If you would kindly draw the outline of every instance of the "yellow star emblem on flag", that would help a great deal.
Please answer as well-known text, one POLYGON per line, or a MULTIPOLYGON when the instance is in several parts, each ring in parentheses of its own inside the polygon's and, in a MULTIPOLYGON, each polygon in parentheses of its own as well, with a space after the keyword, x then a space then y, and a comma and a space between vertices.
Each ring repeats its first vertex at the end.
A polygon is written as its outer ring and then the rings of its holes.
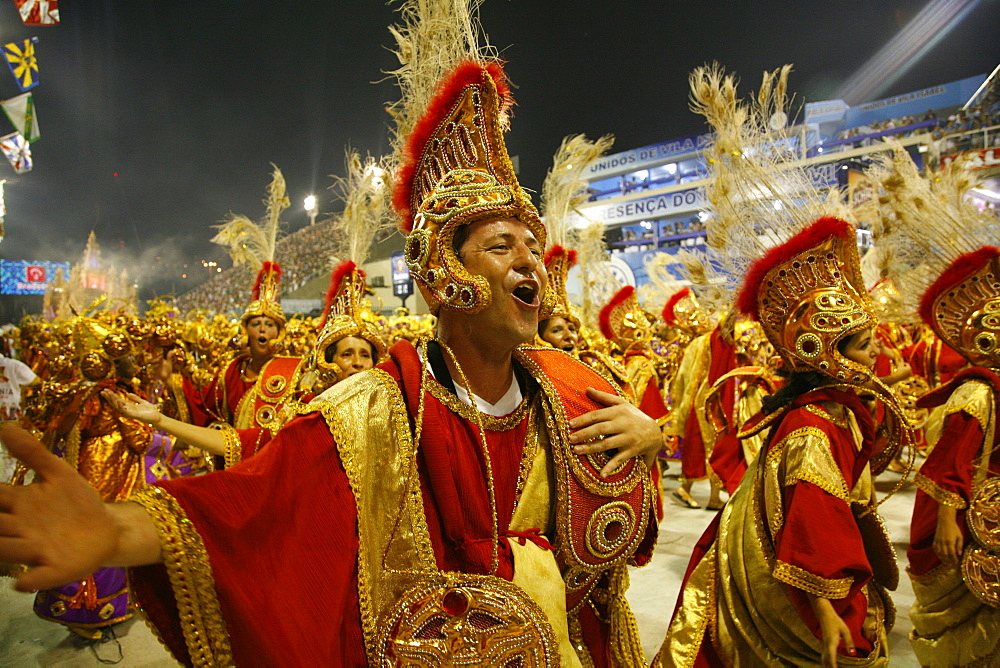
POLYGON ((38 84, 38 65, 34 45, 37 41, 37 37, 33 37, 20 42, 14 42, 3 45, 3 50, 8 66, 22 91, 29 90, 38 84))

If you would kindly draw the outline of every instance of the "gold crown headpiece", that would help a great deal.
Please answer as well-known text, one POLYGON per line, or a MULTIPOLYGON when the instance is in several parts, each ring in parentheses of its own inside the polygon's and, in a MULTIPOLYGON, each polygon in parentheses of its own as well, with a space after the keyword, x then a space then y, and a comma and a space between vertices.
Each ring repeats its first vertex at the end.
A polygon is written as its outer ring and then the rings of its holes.
POLYGON ((286 319, 280 303, 280 285, 282 273, 281 266, 274 262, 265 261, 258 273, 251 295, 251 301, 241 318, 241 324, 245 330, 249 320, 255 317, 264 316, 271 318, 278 324, 279 331, 283 330, 286 319))
POLYGON ((694 292, 690 288, 686 287, 676 291, 667 301, 661 314, 666 324, 682 329, 691 334, 699 335, 707 332, 712 328, 711 319, 702 307, 694 292))
POLYGON ((984 246, 975 251, 956 258, 922 296, 920 307, 921 316, 944 342, 961 353, 974 365, 1000 369, 1000 247, 984 246))
POLYGON ((315 346, 316 364, 322 370, 334 370, 334 362, 328 362, 326 358, 327 348, 348 335, 361 338, 369 342, 373 347, 377 359, 386 354, 386 346, 375 324, 362 317, 362 313, 367 309, 365 274, 353 261, 346 261, 339 264, 332 273, 330 286, 326 299, 326 306, 320 326, 321 330, 315 346))
POLYGON ((651 337, 651 325, 637 299, 634 286, 623 286, 601 310, 598 318, 601 332, 607 339, 616 342, 621 348, 626 349, 637 343, 647 340, 651 337))
POLYGON ((538 318, 540 322, 555 317, 560 317, 572 322, 579 329, 581 325, 580 319, 568 298, 566 284, 569 271, 576 263, 577 255, 576 250, 568 250, 556 244, 550 248, 544 257, 544 263, 548 277, 548 283, 539 313, 538 318))
POLYGON ((486 218, 514 218, 526 224, 543 247, 546 239, 545 228, 529 197, 519 185, 504 143, 503 131, 512 101, 505 75, 498 62, 466 61, 446 75, 422 116, 406 139, 401 164, 394 180, 393 204, 401 218, 403 230, 408 234, 404 249, 405 259, 432 312, 436 314, 441 305, 471 314, 485 308, 492 300, 487 279, 469 273, 458 258, 454 246, 455 233, 463 226, 486 218))

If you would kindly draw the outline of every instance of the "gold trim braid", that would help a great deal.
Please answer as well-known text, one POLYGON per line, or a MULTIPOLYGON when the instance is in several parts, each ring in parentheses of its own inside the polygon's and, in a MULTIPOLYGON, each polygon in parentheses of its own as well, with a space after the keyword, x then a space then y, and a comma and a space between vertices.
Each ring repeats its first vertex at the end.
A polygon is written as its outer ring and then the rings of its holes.
POLYGON ((821 577, 801 568, 780 560, 776 560, 772 573, 776 579, 818 597, 837 600, 845 598, 849 592, 854 579, 850 577, 835 579, 829 579, 821 577))
POLYGON ((130 501, 142 506, 149 514, 155 525, 161 542, 163 558, 179 612, 179 621, 192 663, 196 666, 228 666, 234 663, 229 636, 215 589, 210 562, 202 539, 176 500, 160 487, 148 486, 130 497, 130 501))
POLYGON ((921 473, 917 473, 915 477, 915 483, 918 488, 927 494, 941 505, 958 509, 963 509, 967 507, 966 501, 956 493, 945 490, 921 473))

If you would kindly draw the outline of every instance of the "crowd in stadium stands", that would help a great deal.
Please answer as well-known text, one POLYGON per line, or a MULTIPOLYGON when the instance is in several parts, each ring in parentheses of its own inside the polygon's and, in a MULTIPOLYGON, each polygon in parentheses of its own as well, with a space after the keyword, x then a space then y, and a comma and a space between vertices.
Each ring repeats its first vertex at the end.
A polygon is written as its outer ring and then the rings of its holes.
POLYGON ((930 132, 935 140, 944 140, 939 147, 941 154, 972 150, 996 145, 1000 133, 976 133, 972 131, 985 129, 1000 125, 1000 88, 995 82, 969 110, 960 110, 940 121, 932 109, 918 117, 910 115, 843 130, 837 135, 836 142, 840 150, 870 145, 881 140, 886 134, 899 138, 930 132), (854 137, 859 137, 858 142, 843 142, 854 137))
MULTIPOLYGON (((286 295, 297 289, 315 276, 330 271, 336 239, 334 220, 328 220, 305 227, 278 240, 275 259, 283 268, 282 293, 286 295)), ((214 276, 198 287, 176 298, 176 304, 185 312, 195 309, 204 309, 214 312, 232 314, 241 313, 249 301, 250 293, 255 277, 256 269, 241 267, 228 269, 214 276)))

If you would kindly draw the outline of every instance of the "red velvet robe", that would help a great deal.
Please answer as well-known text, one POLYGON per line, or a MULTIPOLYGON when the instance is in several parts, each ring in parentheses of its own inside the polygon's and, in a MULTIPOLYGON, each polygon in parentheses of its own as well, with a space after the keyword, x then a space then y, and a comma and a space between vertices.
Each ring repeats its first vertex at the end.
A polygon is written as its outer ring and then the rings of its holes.
MULTIPOLYGON (((969 540, 969 530, 964 517, 971 498, 974 468, 984 445, 985 435, 983 427, 975 417, 961 410, 948 416, 938 443, 920 468, 920 475, 926 478, 937 488, 960 499, 965 506, 956 510, 956 520, 967 545, 969 540)), ((933 550, 933 543, 936 532, 939 502, 922 489, 917 489, 910 534, 910 546, 907 553, 910 573, 915 576, 924 575, 942 563, 933 550)), ((958 374, 952 382, 920 399, 919 406, 928 407, 944 403, 961 384, 971 379, 984 380, 994 386, 994 404, 1000 406, 1000 379, 992 371, 972 366, 958 374)), ((995 449, 990 459, 989 471, 1000 476, 1000 449, 995 449)))
POLYGON ((184 379, 184 393, 190 409, 192 423, 198 426, 208 426, 216 422, 222 422, 233 425, 235 418, 235 410, 245 393, 254 385, 254 381, 243 380, 240 371, 243 362, 248 358, 248 354, 241 354, 232 360, 223 371, 216 374, 208 385, 200 389, 195 387, 188 379, 184 379))
MULTIPOLYGON (((311 413, 292 420, 259 454, 228 470, 202 477, 164 482, 161 486, 180 504, 204 542, 235 661, 238 665, 282 665, 363 666, 366 660, 359 609, 357 507, 334 439, 321 413, 311 413)), ((423 500, 437 563, 440 569, 489 574, 492 557, 492 524, 479 428, 427 393, 418 456, 423 500)), ((183 664, 190 662, 179 623, 177 606, 162 565, 131 569, 137 600, 172 652, 183 664)), ((512 515, 528 417, 510 430, 485 432, 491 459, 500 534, 506 532, 512 515)), ((398 381, 411 416, 417 413, 422 365, 412 345, 401 341, 390 350, 390 358, 378 366, 398 381)), ((592 606, 585 606, 580 621, 597 666, 611 665, 607 627, 595 618, 592 606)), ((498 575, 509 580, 513 577, 513 560, 507 538, 501 538, 498 575)))
MULTIPOLYGON (((827 580, 851 578, 850 592, 843 598, 831 600, 832 605, 851 630, 857 648, 863 656, 872 650, 872 645, 861 633, 867 610, 867 599, 863 590, 873 573, 856 520, 848 504, 813 483, 799 479, 783 489, 783 523, 772 539, 776 559, 827 580)), ((766 461, 768 449, 797 430, 807 427, 819 428, 827 435, 834 460, 849 490, 854 487, 869 461, 875 434, 875 425, 868 410, 854 393, 830 389, 820 389, 799 396, 778 424, 773 428, 765 446, 758 455, 758 462, 766 461), (822 401, 833 401, 842 404, 854 413, 863 437, 863 446, 859 452, 849 428, 839 426, 823 416, 827 413, 819 406, 822 401)), ((821 629, 804 590, 784 583, 783 588, 797 612, 817 638, 821 638, 821 629)), ((696 566, 710 552, 719 530, 721 512, 697 544, 685 575, 685 586, 696 566)), ((725 666, 710 642, 702 641, 695 666, 725 666)), ((754 522, 754 517, 735 517, 731 521, 754 522)), ((744 478, 743 486, 754 486, 755 478, 744 478)), ((675 617, 685 594, 682 586, 675 617)), ((760 512, 759 503, 753 503, 755 511, 760 512)), ((740 488, 740 494, 754 490, 740 488)), ((710 630, 705 630, 705 638, 710 638, 710 630)))

